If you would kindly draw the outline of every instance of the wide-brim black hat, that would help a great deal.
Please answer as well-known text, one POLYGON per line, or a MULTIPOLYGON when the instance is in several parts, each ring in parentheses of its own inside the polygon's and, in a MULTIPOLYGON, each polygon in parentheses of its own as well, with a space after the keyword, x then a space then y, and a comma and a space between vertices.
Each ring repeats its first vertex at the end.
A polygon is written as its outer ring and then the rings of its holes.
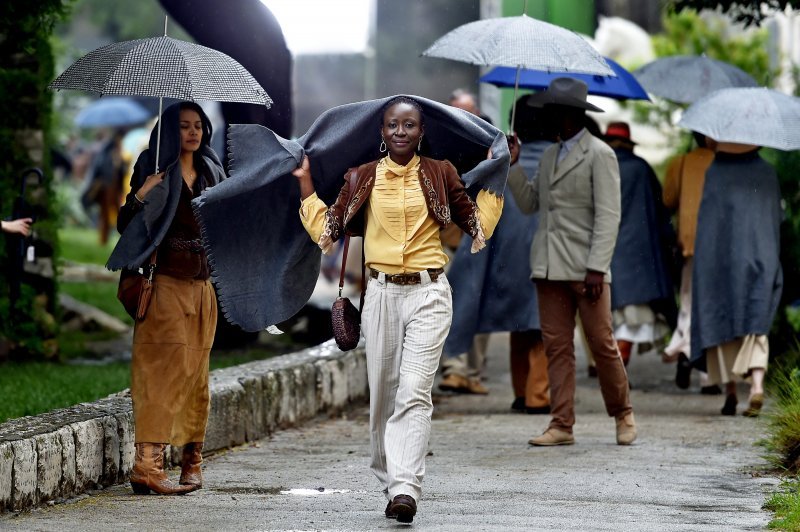
POLYGON ((587 101, 588 91, 588 87, 585 82, 573 78, 563 77, 553 79, 546 90, 539 93, 533 94, 528 97, 527 104, 534 107, 542 107, 546 105, 563 105, 598 112, 604 112, 602 109, 592 104, 587 101))

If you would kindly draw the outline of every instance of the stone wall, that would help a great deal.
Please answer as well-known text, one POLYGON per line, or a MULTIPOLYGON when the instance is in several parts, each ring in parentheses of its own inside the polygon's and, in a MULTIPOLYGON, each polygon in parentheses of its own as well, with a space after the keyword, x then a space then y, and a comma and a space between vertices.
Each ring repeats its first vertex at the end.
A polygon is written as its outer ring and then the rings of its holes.
MULTIPOLYGON (((134 423, 129 394, 122 394, 37 416, 16 419, 0 425, 0 511, 17 511, 76 495, 89 490, 125 482, 134 462, 134 423)), ((362 348, 343 353, 331 341, 301 352, 214 371, 210 378, 211 408, 204 450, 215 451, 262 438, 277 430, 297 425, 322 413, 333 414, 344 409, 352 402, 364 400, 368 394, 365 356, 362 348)), ((175 449, 167 455, 177 460, 179 450, 175 449)))

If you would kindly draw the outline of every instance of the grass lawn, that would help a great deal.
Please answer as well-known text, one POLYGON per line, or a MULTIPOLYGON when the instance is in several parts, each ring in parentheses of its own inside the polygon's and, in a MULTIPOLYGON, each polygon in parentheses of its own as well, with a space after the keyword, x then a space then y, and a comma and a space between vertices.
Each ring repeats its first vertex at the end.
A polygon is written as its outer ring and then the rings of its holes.
POLYGON ((112 231, 109 241, 104 247, 99 244, 98 231, 92 228, 70 227, 59 229, 59 240, 61 248, 61 255, 63 259, 74 262, 102 265, 105 265, 118 238, 116 230, 112 231))
POLYGON ((11 418, 38 414, 59 408, 63 408, 82 402, 92 401, 119 391, 129 386, 130 374, 129 365, 125 363, 118 363, 101 366, 85 366, 40 362, 6 362, 0 368, 0 395, 3 399, 0 403, 0 423, 11 418))
MULTIPOLYGON (((84 402, 91 402, 130 387, 130 365, 124 362, 96 365, 76 365, 65 363, 25 362, 7 362, 0 365, 0 410, 0 423, 12 418, 38 414, 84 402)), ((255 346, 250 348, 226 350, 212 350, 210 365, 212 370, 276 356, 278 352, 269 347, 255 346)), ((85 355, 85 351, 79 347, 69 347, 86 340, 78 337, 79 333, 69 333, 62 348, 68 351, 62 354, 76 356, 85 355)), ((96 333, 88 338, 96 340, 104 339, 109 333, 96 333)))
POLYGON ((771 495, 764 506, 765 509, 775 513, 774 518, 768 525, 770 529, 793 531, 800 531, 800 480, 794 479, 782 483, 779 491, 771 495))

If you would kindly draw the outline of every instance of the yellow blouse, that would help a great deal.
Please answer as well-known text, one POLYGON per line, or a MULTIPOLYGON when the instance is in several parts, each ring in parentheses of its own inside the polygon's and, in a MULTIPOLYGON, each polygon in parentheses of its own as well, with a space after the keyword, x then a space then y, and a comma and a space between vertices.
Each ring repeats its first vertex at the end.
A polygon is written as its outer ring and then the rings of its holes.
MULTIPOLYGON (((376 168, 375 184, 367 201, 365 222, 366 230, 364 241, 365 262, 367 266, 389 274, 415 272, 444 266, 449 260, 443 250, 439 236, 440 227, 429 214, 418 176, 420 159, 416 154, 406 166, 400 165, 391 160, 388 156, 380 160, 376 168)), ((302 202, 300 210, 301 221, 314 241, 318 243, 324 228, 327 206, 313 193, 302 202)), ((479 211, 479 218, 486 240, 491 236, 502 212, 503 199, 481 189, 476 199, 479 211)))

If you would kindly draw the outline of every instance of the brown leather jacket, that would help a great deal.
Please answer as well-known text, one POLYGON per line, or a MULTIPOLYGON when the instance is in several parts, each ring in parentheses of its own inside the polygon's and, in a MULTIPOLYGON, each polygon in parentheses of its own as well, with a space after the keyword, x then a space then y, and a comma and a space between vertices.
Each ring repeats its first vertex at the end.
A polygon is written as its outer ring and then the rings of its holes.
MULTIPOLYGON (((464 186, 454 166, 448 161, 441 161, 420 156, 419 178, 430 216, 443 228, 453 222, 474 238, 481 232, 477 206, 467 194, 464 186)), ((343 231, 352 236, 364 236, 364 207, 374 185, 378 160, 347 170, 344 184, 335 203, 327 211, 325 228, 321 238, 329 237, 333 243, 343 236, 343 231), (356 171, 354 187, 351 179, 352 171, 356 171)))

